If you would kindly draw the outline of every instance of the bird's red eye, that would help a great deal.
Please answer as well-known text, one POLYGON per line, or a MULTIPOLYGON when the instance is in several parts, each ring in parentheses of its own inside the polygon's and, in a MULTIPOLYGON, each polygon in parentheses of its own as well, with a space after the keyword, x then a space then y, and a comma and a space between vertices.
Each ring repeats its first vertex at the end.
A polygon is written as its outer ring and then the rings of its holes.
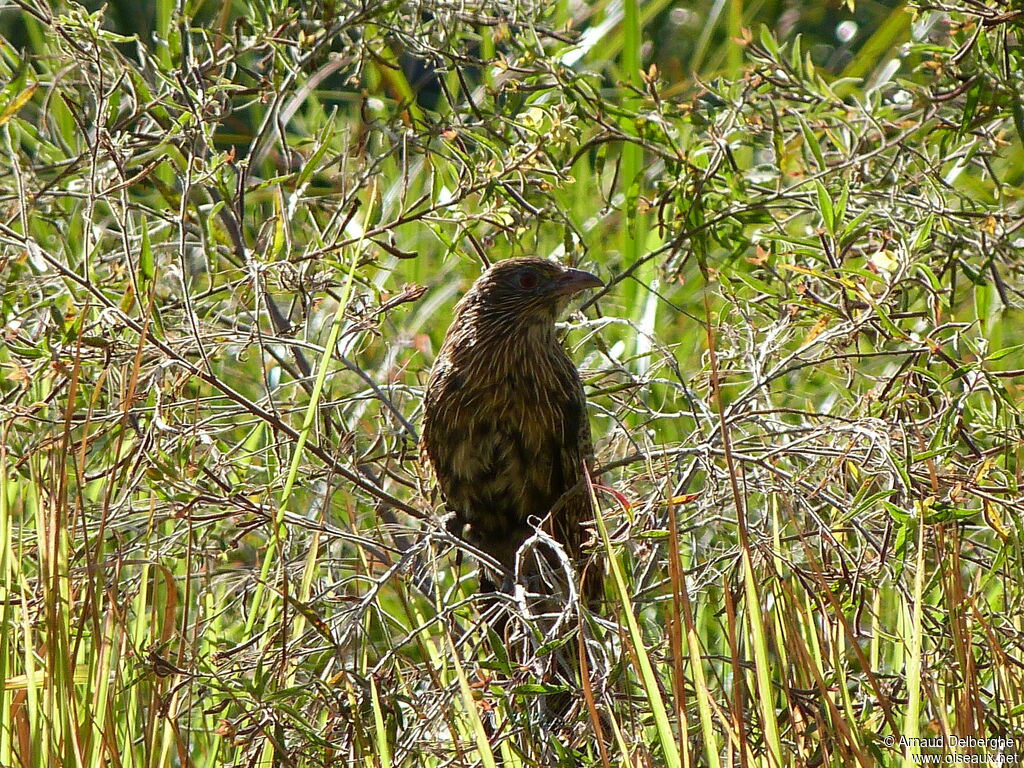
POLYGON ((519 277, 519 283, 522 288, 527 289, 535 288, 539 282, 539 277, 534 271, 524 271, 519 277))

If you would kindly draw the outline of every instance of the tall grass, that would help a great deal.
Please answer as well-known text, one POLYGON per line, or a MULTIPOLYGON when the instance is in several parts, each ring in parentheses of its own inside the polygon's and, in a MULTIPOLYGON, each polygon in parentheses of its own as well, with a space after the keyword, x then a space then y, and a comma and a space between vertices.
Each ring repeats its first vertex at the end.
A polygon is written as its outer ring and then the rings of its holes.
POLYGON ((0 257, 4 278, 0 395, 0 765, 724 766, 913 765, 919 754, 1019 756, 1024 749, 1020 521, 1020 189, 1024 162, 1018 17, 985 8, 868 7, 820 12, 862 24, 853 43, 837 43, 823 22, 780 40, 771 30, 794 22, 774 3, 497 3, 153 4, 141 38, 112 22, 137 10, 113 2, 104 12, 33 1, 1 10, 0 89, 0 257), (606 599, 598 612, 567 604, 564 634, 551 640, 524 618, 502 639, 481 619, 472 558, 440 523, 444 510, 416 450, 421 389, 456 300, 487 260, 534 253, 595 269, 608 285, 565 322, 566 343, 583 370, 596 444, 594 546, 606 565, 606 599), (564 723, 544 715, 545 696, 569 689, 577 706, 564 723), (554 674, 566 648, 579 648, 580 680, 554 674), (1018 739, 933 747, 918 738, 1018 739))

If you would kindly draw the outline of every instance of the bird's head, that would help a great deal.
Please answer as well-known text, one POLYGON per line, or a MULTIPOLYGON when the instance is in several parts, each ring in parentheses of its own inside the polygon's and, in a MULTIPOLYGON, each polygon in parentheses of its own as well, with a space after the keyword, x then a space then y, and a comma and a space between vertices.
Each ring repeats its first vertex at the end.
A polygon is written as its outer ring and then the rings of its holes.
POLYGON ((602 282, 592 273, 566 267, 543 258, 527 257, 498 261, 479 277, 464 299, 465 305, 473 307, 476 313, 491 320, 530 326, 551 325, 564 310, 570 298, 583 289, 603 286, 602 282))

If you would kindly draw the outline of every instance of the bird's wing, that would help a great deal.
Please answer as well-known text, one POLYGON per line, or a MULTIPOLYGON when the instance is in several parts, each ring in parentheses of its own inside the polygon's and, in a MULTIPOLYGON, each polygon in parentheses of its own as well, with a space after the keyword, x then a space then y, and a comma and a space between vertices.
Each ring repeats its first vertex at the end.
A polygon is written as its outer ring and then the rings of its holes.
POLYGON ((593 513, 589 492, 584 483, 583 467, 592 464, 592 437, 587 415, 585 394, 575 366, 571 370, 571 383, 563 408, 563 442, 560 453, 561 471, 568 492, 560 501, 552 517, 553 535, 565 545, 571 558, 577 562, 587 533, 580 525, 591 520, 593 513))

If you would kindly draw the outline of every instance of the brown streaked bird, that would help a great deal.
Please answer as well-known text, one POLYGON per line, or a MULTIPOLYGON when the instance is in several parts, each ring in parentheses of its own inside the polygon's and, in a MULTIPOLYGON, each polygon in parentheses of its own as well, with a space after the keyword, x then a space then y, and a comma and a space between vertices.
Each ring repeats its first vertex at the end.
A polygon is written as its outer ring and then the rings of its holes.
MULTIPOLYGON (((557 337, 555 322, 576 292, 604 285, 595 275, 539 258, 516 258, 498 262, 481 275, 460 301, 430 375, 426 391, 422 449, 433 468, 446 503, 454 514, 454 530, 473 546, 490 555, 512 573, 518 548, 533 532, 533 525, 544 522, 544 529, 563 546, 576 568, 582 567, 583 524, 594 518, 589 494, 582 481, 584 462, 590 461, 592 446, 583 387, 577 370, 557 337)), ((585 579, 583 594, 593 600, 601 584, 591 575, 585 579)), ((481 592, 495 591, 496 584, 487 576, 481 575, 481 592)))

